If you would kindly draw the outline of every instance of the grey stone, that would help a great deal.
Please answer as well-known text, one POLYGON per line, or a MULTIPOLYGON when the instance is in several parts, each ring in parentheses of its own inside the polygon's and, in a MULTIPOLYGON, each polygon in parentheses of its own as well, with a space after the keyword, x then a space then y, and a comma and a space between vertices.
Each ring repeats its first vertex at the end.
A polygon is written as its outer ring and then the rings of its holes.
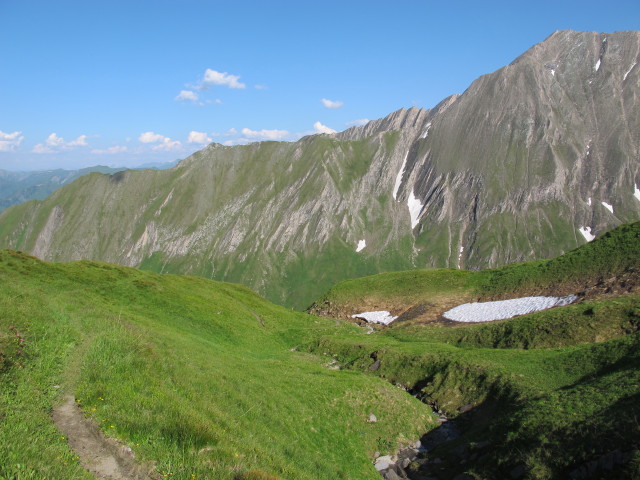
POLYGON ((375 468, 379 471, 385 470, 389 468, 394 462, 393 461, 392 456, 388 455, 383 456, 379 457, 375 460, 375 468))
POLYGON ((386 473, 385 471, 384 478, 386 480, 402 480, 402 477, 397 474, 391 467, 386 473))

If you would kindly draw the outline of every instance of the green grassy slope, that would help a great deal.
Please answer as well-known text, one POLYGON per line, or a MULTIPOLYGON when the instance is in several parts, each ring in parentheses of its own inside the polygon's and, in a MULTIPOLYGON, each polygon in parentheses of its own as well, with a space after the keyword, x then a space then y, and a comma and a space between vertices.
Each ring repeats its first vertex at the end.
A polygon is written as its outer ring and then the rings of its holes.
POLYGON ((514 297, 525 294, 586 292, 583 300, 577 304, 493 323, 449 326, 441 322, 406 320, 362 339, 351 335, 318 337, 304 346, 307 351, 332 355, 346 368, 371 373, 403 387, 455 418, 464 431, 461 438, 428 454, 427 459, 440 458, 444 462, 414 468, 424 473, 450 479, 463 471, 477 479, 504 478, 562 479, 567 478, 640 478, 640 354, 640 295, 637 291, 637 273, 640 266, 640 222, 621 226, 587 245, 552 260, 513 265, 499 269, 474 272, 443 270, 403 272, 373 276, 337 284, 313 308, 320 313, 352 313, 377 306, 403 308, 419 305, 441 312, 457 299, 460 304, 470 299, 514 297), (474 448, 489 440, 491 447, 474 448))
POLYGON ((640 266, 640 221, 622 225, 604 234, 595 240, 553 259, 512 264, 500 268, 483 270, 474 272, 448 269, 420 270, 386 273, 344 281, 335 285, 309 308, 310 312, 338 314, 359 313, 354 309, 378 308, 385 307, 399 313, 411 306, 422 305, 439 314, 451 306, 467 302, 532 295, 563 295, 589 291, 619 276, 619 281, 607 286, 612 288, 624 286, 624 275, 636 275, 640 266))
POLYGON ((310 479, 379 478, 371 462, 374 452, 390 453, 434 426, 430 408, 381 379, 352 371, 336 371, 323 367, 324 359, 290 350, 319 336, 362 335, 355 327, 325 319, 315 318, 272 305, 242 286, 217 283, 198 278, 154 274, 106 264, 83 262, 52 265, 14 251, 0 252, 0 407, 0 479, 89 478, 52 422, 49 412, 68 393, 74 394, 85 414, 94 418, 103 430, 131 447, 139 459, 156 462, 158 475, 181 479, 272 478, 310 479), (375 423, 366 422, 371 412, 379 418, 375 423))

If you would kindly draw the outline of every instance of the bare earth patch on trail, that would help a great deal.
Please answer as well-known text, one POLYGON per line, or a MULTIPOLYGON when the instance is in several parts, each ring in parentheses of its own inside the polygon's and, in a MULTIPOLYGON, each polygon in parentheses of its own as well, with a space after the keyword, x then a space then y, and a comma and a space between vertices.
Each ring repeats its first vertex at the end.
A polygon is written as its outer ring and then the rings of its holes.
POLYGON ((53 420, 58 429, 64 433, 72 450, 79 456, 80 462, 84 468, 101 479, 112 480, 153 480, 157 477, 151 473, 152 467, 140 465, 135 460, 133 453, 129 447, 119 445, 115 440, 106 438, 94 421, 85 417, 77 405, 73 396, 67 396, 64 403, 53 410, 53 420))

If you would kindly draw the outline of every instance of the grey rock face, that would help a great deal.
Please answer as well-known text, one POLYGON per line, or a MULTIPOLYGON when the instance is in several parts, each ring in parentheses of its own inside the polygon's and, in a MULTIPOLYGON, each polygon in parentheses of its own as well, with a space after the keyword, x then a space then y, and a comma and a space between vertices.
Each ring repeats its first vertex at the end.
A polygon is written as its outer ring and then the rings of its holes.
POLYGON ((584 241, 578 230, 588 227, 597 234, 624 222, 638 219, 640 203, 634 194, 640 181, 640 110, 637 103, 640 90, 640 36, 637 31, 608 34, 563 31, 555 33, 497 72, 479 78, 444 112, 434 118, 427 138, 413 144, 408 161, 407 178, 423 206, 416 237, 428 253, 426 262, 431 264, 438 257, 431 246, 442 234, 448 238, 447 265, 477 268, 533 258, 552 256, 572 248, 584 241))

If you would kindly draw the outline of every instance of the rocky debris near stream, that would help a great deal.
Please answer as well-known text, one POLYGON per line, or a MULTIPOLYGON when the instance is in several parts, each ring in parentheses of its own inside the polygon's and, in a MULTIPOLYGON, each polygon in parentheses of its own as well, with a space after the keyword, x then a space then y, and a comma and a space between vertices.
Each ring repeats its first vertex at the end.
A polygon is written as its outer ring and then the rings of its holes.
POLYGON ((415 443, 401 450, 396 455, 391 455, 377 456, 374 463, 375 466, 385 480, 390 480, 409 479, 406 470, 411 464, 417 460, 420 454, 426 451, 421 441, 416 441, 415 443))

